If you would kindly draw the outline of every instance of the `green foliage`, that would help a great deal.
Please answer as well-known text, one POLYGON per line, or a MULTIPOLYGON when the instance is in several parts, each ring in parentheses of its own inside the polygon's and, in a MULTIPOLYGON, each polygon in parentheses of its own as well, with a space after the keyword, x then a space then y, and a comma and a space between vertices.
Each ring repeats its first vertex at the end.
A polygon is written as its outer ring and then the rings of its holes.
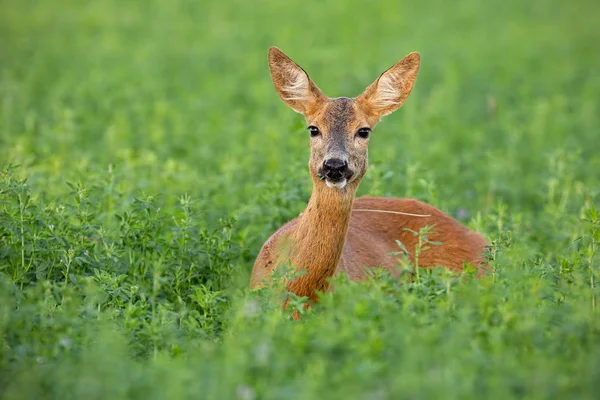
POLYGON ((10 0, 0 2, 0 396, 7 399, 72 398, 341 399, 596 398, 600 385, 600 174, 600 85, 597 23, 600 10, 593 1, 477 1, 413 3, 404 1, 292 2, 105 1, 101 2, 10 0), (324 91, 331 96, 357 95, 384 70, 412 50, 421 52, 422 65, 416 86, 405 106, 378 126, 370 139, 370 168, 358 194, 417 198, 433 204, 490 238, 489 275, 479 280, 468 270, 458 278, 441 269, 417 269, 402 256, 408 251, 422 253, 439 244, 427 238, 435 226, 420 230, 418 249, 407 249, 398 241, 398 265, 402 280, 376 269, 365 282, 349 282, 343 275, 332 280, 336 292, 324 293, 318 306, 305 310, 306 298, 290 297, 288 313, 281 310, 285 275, 279 274, 274 290, 247 291, 251 265, 262 244, 276 228, 301 213, 310 193, 307 137, 302 120, 278 100, 269 77, 265 56, 270 45, 278 45, 305 68, 324 91), (289 319, 293 309, 301 314, 300 322, 289 319))
POLYGON ((61 204, 58 199, 48 203, 33 197, 26 181, 15 179, 13 167, 2 171, 0 217, 1 240, 0 257, 3 271, 20 290, 21 295, 27 295, 30 288, 36 295, 44 288, 53 308, 61 305, 67 295, 82 302, 88 295, 86 291, 93 282, 99 294, 93 306, 97 312, 107 312, 130 337, 132 352, 142 355, 166 346, 169 341, 178 341, 177 336, 212 339, 220 334, 228 297, 225 292, 231 282, 235 266, 233 262, 239 253, 230 239, 235 220, 220 221, 216 228, 210 229, 204 227, 193 202, 188 196, 184 196, 168 216, 160 207, 160 203, 155 197, 135 198, 119 213, 115 214, 116 223, 106 222, 101 212, 103 200, 98 187, 85 188, 82 184, 68 184, 69 193, 61 204), (167 338, 159 339, 161 335, 171 335, 167 338))

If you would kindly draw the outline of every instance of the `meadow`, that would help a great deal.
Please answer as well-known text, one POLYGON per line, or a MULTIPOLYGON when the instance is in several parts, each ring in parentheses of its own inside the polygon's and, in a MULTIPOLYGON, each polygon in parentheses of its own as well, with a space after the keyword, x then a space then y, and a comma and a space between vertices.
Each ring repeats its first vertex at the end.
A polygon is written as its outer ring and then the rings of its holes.
POLYGON ((0 399, 504 399, 597 398, 600 387, 600 44, 600 6, 591 0, 412 2, 401 0, 312 2, 151 0, 142 1, 4 0, 0 2, 0 399), (259 248, 275 229, 302 211, 310 195, 308 132, 302 117, 286 107, 275 94, 267 67, 267 50, 274 44, 300 63, 328 96, 356 96, 386 68, 414 50, 421 53, 421 68, 415 88, 403 108, 382 120, 371 136, 369 170, 358 195, 412 197, 431 203, 488 237, 490 274, 482 279, 451 276, 435 269, 411 283, 401 283, 381 272, 362 284, 335 278, 335 294, 328 293, 297 322, 281 311, 277 290, 248 291, 248 277, 259 248))

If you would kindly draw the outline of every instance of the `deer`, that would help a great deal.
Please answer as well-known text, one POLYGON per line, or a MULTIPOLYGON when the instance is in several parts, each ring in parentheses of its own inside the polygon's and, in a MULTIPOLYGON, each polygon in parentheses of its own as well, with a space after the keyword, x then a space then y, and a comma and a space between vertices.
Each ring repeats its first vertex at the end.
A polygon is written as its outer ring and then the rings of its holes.
MULTIPOLYGON (((368 166, 368 146, 371 133, 381 118, 401 107, 409 96, 416 80, 420 65, 420 54, 412 52, 383 73, 357 97, 330 98, 325 96, 304 70, 278 48, 270 47, 268 57, 271 76, 276 91, 285 104, 304 117, 308 126, 310 146, 309 171, 312 178, 312 192, 306 208, 299 216, 280 227, 263 245, 255 261, 250 278, 250 287, 254 289, 266 286, 275 270, 284 265, 290 266, 300 273, 286 283, 286 291, 307 299, 315 305, 318 301, 318 293, 330 290, 329 278, 342 272, 351 280, 358 281, 368 278, 368 269, 383 268, 398 277, 398 240, 408 252, 409 261, 414 261, 414 250, 419 239, 414 233, 423 228, 434 226, 427 239, 442 243, 431 247, 419 255, 418 268, 443 267, 458 273, 463 272, 466 265, 472 265, 480 277, 486 270, 484 255, 488 241, 480 234, 469 229, 456 220, 432 205, 415 199, 364 196, 355 200, 355 195, 368 166)), ((288 297, 284 300, 283 309, 287 307, 288 297)), ((299 319, 296 311, 292 316, 299 319)))

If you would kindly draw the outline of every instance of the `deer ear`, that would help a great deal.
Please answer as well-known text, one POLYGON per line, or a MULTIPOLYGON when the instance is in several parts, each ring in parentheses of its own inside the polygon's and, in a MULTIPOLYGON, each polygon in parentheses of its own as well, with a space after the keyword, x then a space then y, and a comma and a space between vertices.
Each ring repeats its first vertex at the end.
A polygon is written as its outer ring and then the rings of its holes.
POLYGON ((276 47, 271 47, 269 51, 269 65, 273 82, 276 90, 282 100, 290 107, 297 112, 306 114, 321 101, 325 100, 325 97, 318 87, 314 84, 305 71, 276 47))
POLYGON ((391 113, 400 107, 405 102, 411 91, 417 76, 420 64, 420 57, 418 53, 414 52, 408 55, 385 72, 360 95, 356 99, 367 114, 376 119, 391 113))

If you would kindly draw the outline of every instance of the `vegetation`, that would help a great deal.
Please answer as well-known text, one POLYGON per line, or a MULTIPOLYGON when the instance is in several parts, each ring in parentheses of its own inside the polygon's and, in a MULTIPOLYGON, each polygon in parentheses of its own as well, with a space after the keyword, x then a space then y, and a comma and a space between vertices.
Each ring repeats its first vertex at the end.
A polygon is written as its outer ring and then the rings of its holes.
POLYGON ((338 398, 343 399, 596 398, 600 385, 600 140, 600 54, 597 50, 600 10, 594 1, 414 2, 389 0, 308 3, 304 2, 82 1, 3 0, 0 7, 0 397, 8 399, 157 399, 178 398, 229 399, 338 398), (450 276, 442 270, 423 271, 413 283, 399 282, 376 270, 372 280, 356 284, 337 277, 335 294, 324 294, 320 305, 295 322, 280 310, 277 290, 248 291, 248 274, 261 245, 276 228, 302 211, 311 190, 307 171, 308 137, 303 121, 278 100, 268 73, 266 57, 270 45, 277 45, 302 65, 329 96, 356 95, 382 71, 414 49, 422 54, 422 68, 414 90, 403 109, 384 119, 372 135, 369 169, 359 194, 417 198, 435 205, 489 237, 491 274, 483 279, 450 276))

